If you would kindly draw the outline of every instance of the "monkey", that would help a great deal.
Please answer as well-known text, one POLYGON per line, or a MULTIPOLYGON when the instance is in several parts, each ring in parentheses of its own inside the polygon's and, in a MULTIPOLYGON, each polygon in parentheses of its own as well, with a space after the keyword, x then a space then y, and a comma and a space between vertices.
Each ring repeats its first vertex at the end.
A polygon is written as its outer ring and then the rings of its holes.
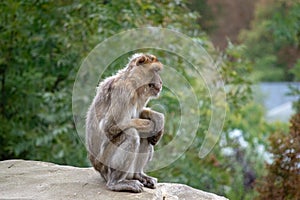
POLYGON ((90 161, 95 170, 99 172, 106 182, 107 189, 114 191, 125 191, 138 193, 143 191, 143 187, 156 189, 157 179, 149 176, 144 173, 144 169, 148 162, 152 159, 154 146, 158 143, 163 134, 164 128, 164 115, 151 109, 146 107, 149 100, 158 97, 162 89, 162 80, 159 73, 163 69, 163 65, 154 55, 138 53, 132 56, 129 60, 128 64, 114 75, 105 79, 99 84, 94 98, 88 110, 86 120, 86 139, 88 155, 90 161))

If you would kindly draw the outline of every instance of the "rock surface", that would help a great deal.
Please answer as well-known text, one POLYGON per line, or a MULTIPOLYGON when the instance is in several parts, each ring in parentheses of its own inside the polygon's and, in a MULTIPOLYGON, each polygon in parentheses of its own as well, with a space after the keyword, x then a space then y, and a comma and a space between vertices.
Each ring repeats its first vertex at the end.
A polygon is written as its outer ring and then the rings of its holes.
POLYGON ((44 162, 34 161, 14 160, 0 161, 0 199, 73 199, 93 199, 110 200, 108 199, 119 200, 152 199, 167 200, 183 199, 190 200, 194 199, 201 200, 226 200, 226 198, 218 196, 214 194, 201 191, 182 184, 163 183, 159 183, 155 190, 145 188, 143 192, 138 194, 125 192, 113 192, 106 189, 105 184, 103 180, 98 173, 91 168, 80 168, 68 166, 62 166, 44 162))

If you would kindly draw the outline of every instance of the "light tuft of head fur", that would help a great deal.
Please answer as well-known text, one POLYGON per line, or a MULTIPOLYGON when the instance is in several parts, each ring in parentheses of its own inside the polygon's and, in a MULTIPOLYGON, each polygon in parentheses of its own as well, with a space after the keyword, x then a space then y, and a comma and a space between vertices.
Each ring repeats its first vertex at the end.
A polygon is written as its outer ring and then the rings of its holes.
POLYGON ((129 62, 137 58, 145 55, 144 53, 136 53, 132 55, 132 56, 128 58, 129 60, 129 62))

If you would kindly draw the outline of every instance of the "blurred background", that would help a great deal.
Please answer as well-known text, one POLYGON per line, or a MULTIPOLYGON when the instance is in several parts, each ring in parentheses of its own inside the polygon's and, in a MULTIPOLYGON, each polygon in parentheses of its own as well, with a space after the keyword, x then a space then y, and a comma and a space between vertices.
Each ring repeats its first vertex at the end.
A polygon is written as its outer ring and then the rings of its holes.
MULTIPOLYGON (((300 199, 300 29, 300 0, 173 0, 156 1, 144 0, 104 0, 100 1, 40 0, 5 0, 0 2, 0 130, 0 160, 13 159, 23 159, 38 160, 83 167, 90 166, 84 144, 76 134, 72 111, 72 91, 77 72, 82 61, 97 44, 116 33, 138 27, 155 26, 167 28, 184 33, 202 45, 216 61, 226 85, 227 101, 226 110, 227 114, 221 138, 211 153, 202 160, 197 156, 208 126, 211 113, 209 95, 183 67, 185 62, 180 58, 169 56, 165 51, 153 50, 165 63, 171 62, 167 59, 177 59, 178 70, 192 85, 200 100, 199 109, 195 108, 201 114, 200 125, 197 135, 189 149, 178 160, 167 167, 150 173, 158 178, 160 182, 176 182, 186 184, 199 189, 225 196, 230 199, 300 199)), ((166 133, 160 145, 166 144, 173 139, 180 117, 180 110, 177 101, 165 90, 158 101, 167 109, 166 133)), ((127 59, 121 59, 110 66, 108 74, 125 66, 127 59)))

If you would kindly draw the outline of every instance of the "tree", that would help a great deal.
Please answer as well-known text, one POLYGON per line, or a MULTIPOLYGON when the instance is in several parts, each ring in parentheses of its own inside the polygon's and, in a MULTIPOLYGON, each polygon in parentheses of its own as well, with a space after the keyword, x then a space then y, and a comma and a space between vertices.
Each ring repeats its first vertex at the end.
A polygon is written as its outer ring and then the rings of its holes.
POLYGON ((247 46, 248 50, 246 52, 245 56, 249 58, 253 63, 254 69, 253 77, 255 77, 259 80, 266 81, 293 81, 293 76, 288 70, 294 68, 300 56, 300 51, 299 47, 300 41, 300 28, 299 24, 300 10, 300 3, 296 0, 283 1, 283 0, 278 1, 270 0, 267 1, 260 1, 257 5, 255 13, 255 18, 252 23, 250 30, 244 30, 240 35, 240 41, 247 46))
POLYGON ((60 163, 71 163, 76 166, 84 164, 85 153, 81 150, 83 146, 75 135, 74 125, 71 120, 72 115, 71 108, 71 90, 80 56, 86 53, 85 49, 90 43, 87 37, 93 34, 88 28, 93 24, 93 19, 87 22, 83 20, 86 16, 87 10, 92 9, 94 5, 70 4, 64 1, 5 1, 0 3, 1 9, 1 55, 0 65, 1 79, 1 113, 0 117, 1 123, 1 159, 17 158, 45 160, 60 163), (84 32, 78 29, 78 24, 85 28, 84 32), (78 38, 82 40, 82 44, 77 43, 78 38), (75 12, 79 12, 75 17, 71 14, 75 12))
POLYGON ((0 139, 1 147, 0 160, 13 158, 34 159, 49 161, 65 164, 78 165, 87 165, 85 148, 83 143, 78 139, 72 118, 71 101, 73 84, 81 61, 95 45, 114 34, 127 29, 143 26, 162 26, 179 30, 186 30, 186 33, 197 34, 201 32, 189 22, 197 18, 197 14, 188 11, 184 3, 169 1, 158 3, 150 1, 139 2, 125 1, 99 1, 95 2, 85 1, 78 2, 70 1, 9 1, 1 2, 0 46, 1 52, 0 66, 1 92, 0 113, 1 129, 0 139))
POLYGON ((257 189, 260 194, 259 199, 300 199, 300 193, 299 189, 300 185, 300 165, 299 167, 300 159, 300 113, 293 115, 290 121, 290 129, 288 134, 281 132, 276 132, 270 136, 270 151, 273 155, 271 164, 267 164, 267 168, 268 172, 266 176, 262 178, 258 184, 257 189))

